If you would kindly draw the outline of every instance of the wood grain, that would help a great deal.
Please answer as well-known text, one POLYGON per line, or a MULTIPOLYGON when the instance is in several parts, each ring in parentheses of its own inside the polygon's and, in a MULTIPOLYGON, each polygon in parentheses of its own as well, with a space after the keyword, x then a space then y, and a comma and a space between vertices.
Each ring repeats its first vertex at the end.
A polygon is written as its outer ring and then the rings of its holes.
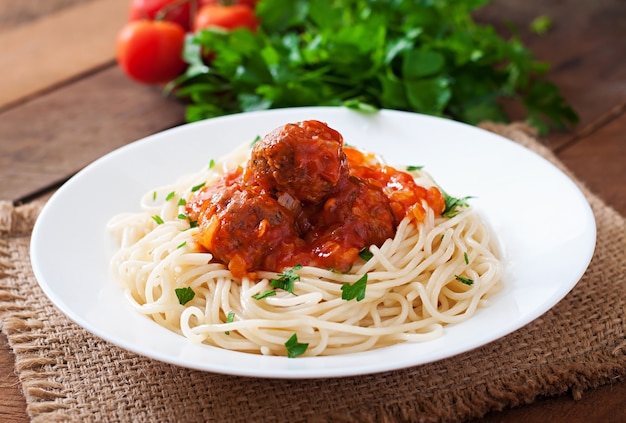
POLYGON ((626 110, 622 114, 593 133, 557 153, 559 157, 568 168, 573 169, 577 177, 592 191, 621 214, 626 216, 626 156, 626 110))
POLYGON ((43 90, 48 90, 77 76, 113 61, 115 56, 115 37, 127 18, 128 0, 95 0, 66 8, 43 19, 34 20, 27 24, 18 26, 11 30, 0 32, 0 44, 2 51, 0 58, 0 107, 10 105, 34 95, 43 90))
POLYGON ((58 184, 95 159, 119 147, 137 139, 179 124, 183 121, 183 107, 180 103, 164 98, 159 89, 136 84, 128 80, 115 65, 86 78, 79 80, 64 88, 36 98, 21 106, 0 113, 0 153, 0 165, 3 180, 12 182, 0 184, 0 199, 15 201, 31 195, 48 186, 58 184))
POLYGON ((19 423, 24 423, 30 420, 26 417, 26 402, 22 392, 20 383, 14 369, 14 356, 8 344, 6 336, 0 332, 0 405, 0 421, 4 422, 19 423))
POLYGON ((551 81, 556 82, 562 94, 580 116, 580 123, 573 132, 554 133, 548 141, 553 148, 559 147, 589 125, 603 118, 606 113, 626 99, 626 24, 626 2, 622 0, 567 1, 557 0, 537 1, 495 0, 477 13, 477 20, 491 24, 496 27, 503 36, 509 37, 513 35, 507 26, 509 22, 513 24, 524 43, 533 53, 537 59, 551 64, 547 76, 551 81), (553 23, 552 29, 543 36, 530 32, 530 24, 537 16, 547 15, 553 23))

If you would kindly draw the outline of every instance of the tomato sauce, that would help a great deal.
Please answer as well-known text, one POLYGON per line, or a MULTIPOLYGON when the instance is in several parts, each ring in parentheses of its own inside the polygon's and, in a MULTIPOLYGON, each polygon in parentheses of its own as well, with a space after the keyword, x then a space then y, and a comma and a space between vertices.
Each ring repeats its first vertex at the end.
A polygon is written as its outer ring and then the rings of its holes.
POLYGON ((200 229, 196 241, 219 261, 226 264, 235 277, 254 276, 254 270, 281 271, 299 264, 331 269, 343 272, 348 271, 357 260, 360 250, 374 244, 380 246, 385 240, 394 236, 398 224, 407 215, 419 223, 426 216, 423 201, 439 215, 446 208, 443 196, 436 187, 426 188, 417 185, 411 175, 388 166, 374 164, 370 156, 355 149, 344 146, 342 135, 321 122, 311 120, 282 126, 269 133, 254 145, 250 159, 244 169, 240 167, 226 174, 215 184, 203 187, 187 202, 186 211, 191 220, 196 220, 200 229))

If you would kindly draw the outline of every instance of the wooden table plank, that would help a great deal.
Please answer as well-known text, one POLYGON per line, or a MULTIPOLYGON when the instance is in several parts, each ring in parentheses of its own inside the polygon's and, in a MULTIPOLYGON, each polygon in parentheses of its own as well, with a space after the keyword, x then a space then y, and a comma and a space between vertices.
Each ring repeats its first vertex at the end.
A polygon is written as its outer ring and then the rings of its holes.
MULTIPOLYGON (((506 21, 510 21, 519 31, 520 38, 539 60, 551 63, 551 69, 547 75, 550 80, 556 82, 562 94, 580 115, 581 121, 576 130, 585 130, 586 126, 603 119, 603 115, 626 100, 626 2, 622 0, 573 0, 565 2, 558 0, 534 1, 504 0, 495 0, 477 13, 477 20, 494 25, 503 34, 511 34, 506 25, 506 21), (542 14, 551 18, 554 27, 546 34, 542 35, 533 34, 529 28, 531 21, 542 14)), ((555 148, 570 140, 575 133, 552 134, 549 143, 555 148)))
POLYGON ((115 57, 115 38, 127 18, 128 0, 95 0, 66 9, 42 19, 36 20, 8 31, 0 32, 0 44, 2 51, 0 58, 0 107, 6 106, 67 81, 79 75, 105 64, 113 62, 115 57))
POLYGON ((138 85, 128 80, 116 65, 92 76, 74 83, 67 87, 37 98, 21 106, 0 113, 0 180, 11 183, 0 183, 0 200, 18 200, 52 184, 62 181, 95 159, 119 147, 142 137, 172 127, 184 121, 183 104, 164 98, 158 88, 138 85))
POLYGON ((585 138, 558 152, 558 156, 568 168, 573 169, 578 177, 585 183, 588 188, 621 214, 626 216, 626 108, 621 115, 585 138))
POLYGON ((11 30, 26 23, 31 22, 37 19, 45 18, 64 9, 94 0, 66 0, 24 1, 0 0, 0 31, 11 30))
POLYGON ((15 373, 14 356, 9 346, 5 334, 0 332, 0 392, 2 392, 0 403, 0 421, 4 422, 19 423, 24 423, 29 421, 26 414, 26 403, 18 377, 15 373))

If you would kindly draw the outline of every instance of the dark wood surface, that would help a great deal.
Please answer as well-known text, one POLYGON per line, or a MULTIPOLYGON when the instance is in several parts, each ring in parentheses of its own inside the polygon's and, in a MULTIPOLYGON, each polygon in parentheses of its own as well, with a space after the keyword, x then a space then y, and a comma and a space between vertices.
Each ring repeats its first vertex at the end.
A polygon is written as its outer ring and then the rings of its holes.
MULTIPOLYGON (((115 30, 125 18, 127 0, 61 0, 59 9, 21 16, 15 2, 0 0, 0 184, 0 200, 22 203, 47 194, 79 169, 105 153, 139 138, 182 123, 184 110, 181 104, 163 97, 158 89, 139 85, 127 80, 116 67, 113 57, 115 30), (70 32, 83 30, 85 21, 102 29, 96 38, 83 40, 75 35, 73 45, 67 46, 67 37, 50 34, 51 28, 65 28, 70 32), (63 66, 48 62, 55 58, 49 51, 69 50, 81 58, 63 66), (23 48, 7 42, 17 40, 27 45, 37 41, 43 56, 23 54, 23 48), (40 76, 16 75, 14 69, 26 69, 37 65, 40 76), (93 50, 94 45, 111 45, 101 49, 98 55, 79 54, 93 50)), ((551 0, 496 0, 478 13, 478 19, 507 32, 504 21, 511 21, 519 30, 520 36, 539 58, 553 64, 549 75, 580 115, 581 121, 573 130, 549 135, 543 140, 573 172, 597 195, 623 215, 626 211, 626 2, 622 0, 551 0), (528 30, 530 22, 539 15, 551 16, 554 28, 540 37, 528 30)), ((555 398, 539 398, 531 404, 491 413, 479 420, 483 422, 517 421, 626 422, 626 381, 616 378, 614 383, 587 391, 575 400, 569 392, 555 398)), ((4 334, 0 332, 0 422, 27 422, 26 403, 15 372, 14 357, 4 334)))

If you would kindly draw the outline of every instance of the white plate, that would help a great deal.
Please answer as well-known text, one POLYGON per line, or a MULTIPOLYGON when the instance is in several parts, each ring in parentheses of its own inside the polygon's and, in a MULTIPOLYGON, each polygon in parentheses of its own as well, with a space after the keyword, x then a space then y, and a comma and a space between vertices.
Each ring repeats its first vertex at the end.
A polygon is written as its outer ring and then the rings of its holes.
POLYGON ((551 308, 573 288, 588 266, 595 246, 595 221, 589 205, 580 191, 563 173, 538 155, 506 139, 479 129, 452 121, 404 112, 388 111, 366 116, 344 108, 295 108, 232 115, 181 126, 146 138, 121 148, 95 161, 72 178, 54 194, 44 208, 33 230, 31 252, 33 269, 41 287, 54 304, 72 320, 90 332, 125 349, 166 362, 197 369, 235 375, 284 378, 336 377, 379 372, 427 363, 468 351, 497 339, 527 324, 551 308), (327 357, 270 357, 230 351, 192 343, 133 311, 124 298, 121 290, 109 275, 107 265, 115 247, 105 228, 106 222, 117 213, 138 210, 140 196, 156 187, 175 181, 182 174, 193 172, 240 144, 283 124, 308 119, 322 120, 342 133, 347 143, 379 153, 392 165, 422 165, 446 191, 455 196, 473 195, 472 202, 495 232, 503 250, 505 263, 504 289, 494 297, 491 306, 480 310, 469 321, 446 327, 443 337, 426 343, 397 345, 364 353, 327 357))

